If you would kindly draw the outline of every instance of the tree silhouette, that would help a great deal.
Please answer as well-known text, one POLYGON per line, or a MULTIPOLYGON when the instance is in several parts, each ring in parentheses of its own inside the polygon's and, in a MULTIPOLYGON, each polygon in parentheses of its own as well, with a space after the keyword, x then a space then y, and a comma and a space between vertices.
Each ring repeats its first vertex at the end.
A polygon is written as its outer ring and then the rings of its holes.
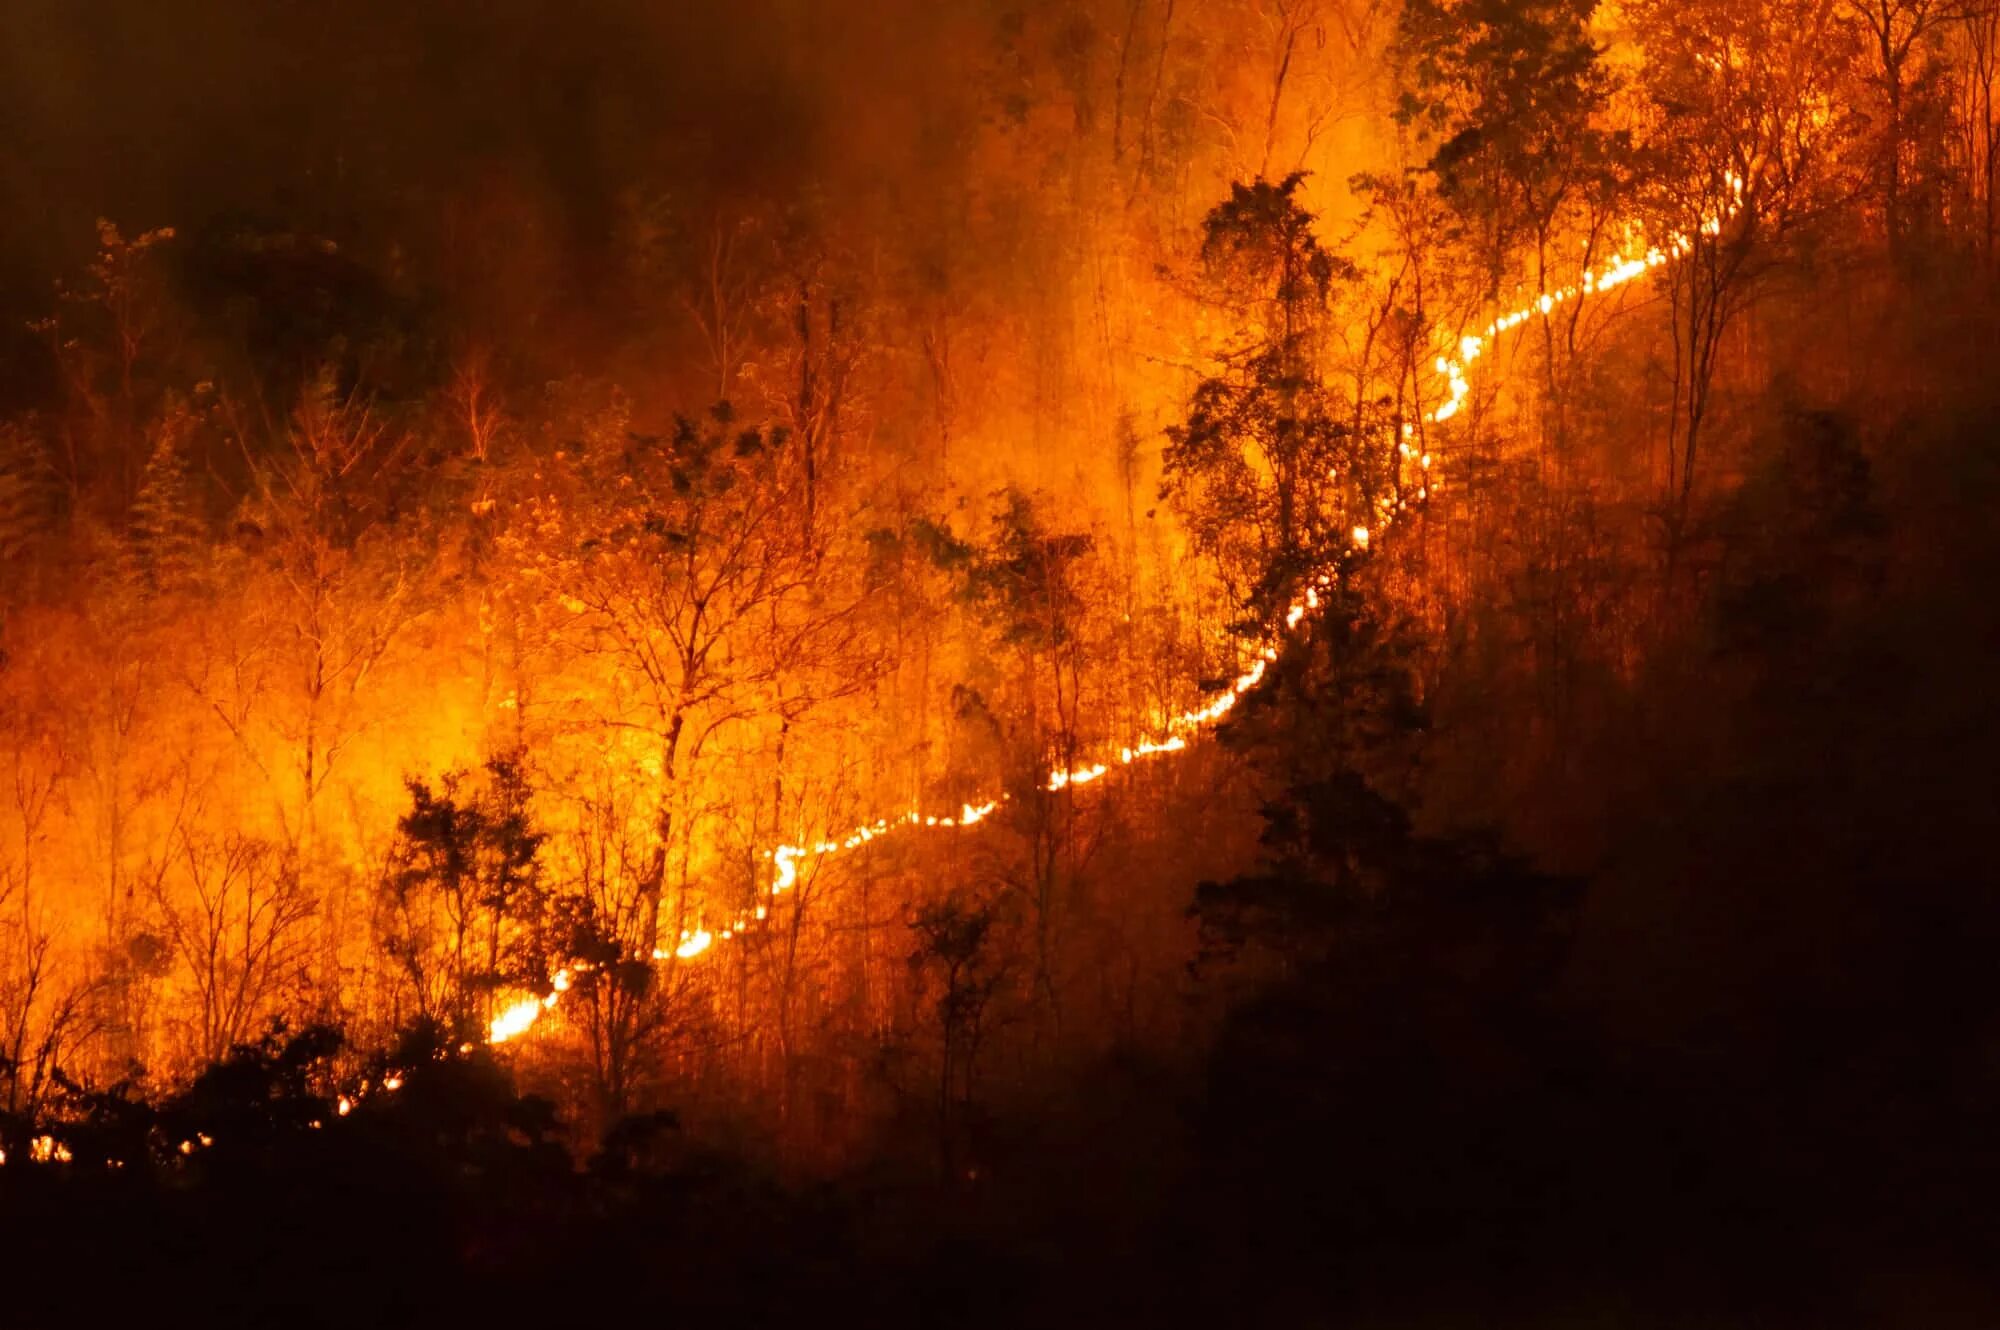
POLYGON ((1204 223, 1203 267, 1224 306, 1240 320, 1237 338, 1222 350, 1220 370, 1195 387, 1184 423, 1169 428, 1162 488, 1256 630, 1276 615, 1301 577, 1348 560, 1367 538, 1355 534, 1377 520, 1376 504, 1393 491, 1394 428, 1385 421, 1358 421, 1328 387, 1323 360, 1336 282, 1355 275, 1351 265, 1322 248, 1312 230, 1313 218, 1296 199, 1304 177, 1295 173, 1282 181, 1233 186, 1230 200, 1211 211, 1204 223))

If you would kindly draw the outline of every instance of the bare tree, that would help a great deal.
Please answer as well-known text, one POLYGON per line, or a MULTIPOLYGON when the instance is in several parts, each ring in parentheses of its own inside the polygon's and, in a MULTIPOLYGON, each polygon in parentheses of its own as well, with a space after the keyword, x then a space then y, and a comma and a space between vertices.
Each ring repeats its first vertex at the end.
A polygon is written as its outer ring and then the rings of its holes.
POLYGON ((315 909, 291 861, 272 843, 234 831, 218 835, 188 828, 178 835, 168 868, 154 876, 151 893, 158 923, 194 996, 186 1042, 197 1065, 216 1062, 234 1046, 245 1041, 269 1018, 283 1014, 283 1000, 303 994, 310 948, 304 926, 315 909))
POLYGON ((2000 116, 1996 116, 1996 85, 2000 85, 2000 5, 1984 0, 1967 8, 1957 35, 1958 76, 1955 82, 1963 174, 1962 187, 1969 197, 1978 251, 1984 264, 1991 269, 2000 232, 2000 205, 1995 205, 1994 176, 2000 165, 2000 116))
MULTIPOLYGON (((366 685, 414 613, 413 543, 388 527, 392 478, 399 459, 398 439, 366 402, 342 394, 324 374, 302 396, 274 457, 252 459, 254 487, 238 518, 238 534, 251 558, 244 594, 254 605, 248 632, 217 665, 188 680, 268 782, 287 857, 312 890, 323 852, 320 824, 325 795, 348 747, 367 726, 366 685)), ((345 899, 329 892, 319 902, 322 980, 330 1001, 337 987, 339 944, 348 923, 345 899)))
POLYGON ((1910 156, 1915 145, 1911 102, 1928 62, 1949 26, 1968 17, 1968 8, 1951 0, 1850 0, 1853 13, 1867 37, 1866 45, 1874 60, 1869 79, 1882 99, 1883 113, 1877 167, 1886 236, 1892 252, 1901 254, 1911 220, 1909 216, 1910 156))
POLYGON ((1652 120, 1643 143, 1646 177, 1639 191, 1653 243, 1673 251, 1666 273, 1674 352, 1667 458, 1668 565, 1672 567, 1693 497, 1723 336, 1756 295, 1759 279, 1782 253, 1782 244, 1829 201, 1838 78, 1849 53, 1835 0, 1763 0, 1747 5, 1717 0, 1646 0, 1633 13, 1649 57, 1642 78, 1652 120))
POLYGON ((614 774, 601 770, 586 780, 587 788, 565 800, 562 832, 555 837, 556 885, 550 920, 552 954, 564 957, 567 970, 560 1017, 585 1036, 592 1093, 601 1116, 609 1120, 631 1109, 635 1092, 669 1048, 699 1026, 694 980, 671 950, 656 964, 651 939, 657 928, 656 902, 652 890, 653 850, 631 805, 636 793, 614 774))
POLYGON ((55 732, 26 711, 0 706, 0 780, 4 780, 4 841, 0 841, 0 1079, 6 1083, 5 1111, 21 1119, 34 1120, 58 1068, 92 1034, 92 981, 73 957, 60 957, 48 897, 42 886, 42 850, 61 802, 67 777, 65 755, 55 732))
POLYGON ((655 795, 651 862, 643 876, 648 903, 637 940, 643 957, 662 945, 661 905, 673 887, 685 893, 694 770, 708 741, 737 726, 777 721, 810 698, 778 687, 852 643, 853 604, 824 579, 823 540, 799 519, 806 485, 799 441, 784 431, 735 430, 725 410, 703 424, 682 419, 669 436, 608 437, 542 464, 549 483, 508 537, 525 576, 555 593, 544 612, 559 615, 584 659, 600 667, 607 686, 575 711, 573 723, 632 744, 655 795))

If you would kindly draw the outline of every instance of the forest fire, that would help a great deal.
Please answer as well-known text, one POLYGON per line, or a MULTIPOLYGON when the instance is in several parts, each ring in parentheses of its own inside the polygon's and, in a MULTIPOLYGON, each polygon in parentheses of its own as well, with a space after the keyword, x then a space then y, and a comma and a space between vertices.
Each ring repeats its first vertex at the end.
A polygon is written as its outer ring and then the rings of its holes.
MULTIPOLYGON (((1456 357, 1438 356, 1434 363, 1444 400, 1424 417, 1436 425, 1452 419, 1471 393, 1469 368, 1503 336, 1538 315, 1546 319, 1558 305, 1611 291, 1690 251, 1692 240, 1676 233, 1661 246, 1640 247, 1629 255, 1607 260, 1601 270, 1586 270, 1577 282, 1547 290, 1487 323, 1483 334, 1459 337, 1456 357)), ((1011 797, 1002 793, 976 806, 966 803, 956 817, 909 811, 894 820, 884 819, 858 827, 841 838, 775 846, 761 856, 774 866, 769 893, 774 898, 795 887, 802 864, 860 848, 897 831, 909 829, 967 829, 980 823, 1011 797)), ((1173 716, 1165 738, 1145 737, 1117 749, 1117 765, 1185 751, 1188 736, 1221 722, 1239 699, 1257 686, 1282 647, 1281 642, 1259 645, 1252 662, 1212 704, 1173 716)), ((558 971, 546 996, 516 1000, 491 1020, 487 1042, 501 1044, 524 1034, 568 990, 571 971, 558 971)), ((1320 604, 1320 591, 1333 585, 1333 573, 1317 573, 1281 616, 1284 631, 1293 633, 1320 604)), ((1056 794, 1089 784, 1110 773, 1111 765, 1098 761, 1049 772, 1042 788, 1056 794)), ((1701 234, 1718 237, 1744 204, 1744 180, 1732 172, 1724 176, 1732 201, 1723 211, 1701 222, 1701 234)), ((708 951, 716 937, 698 928, 685 933, 673 951, 655 951, 654 960, 692 960, 708 951)), ((1433 458, 1399 441, 1397 451, 1402 462, 1418 461, 1420 473, 1430 473, 1433 458)), ((1368 552, 1373 536, 1370 526, 1356 525, 1349 534, 1354 550, 1368 552)), ((725 942, 747 932, 747 920, 720 934, 725 942)), ((1377 527, 1386 526, 1401 510, 1394 506, 1382 509, 1377 527)), ((1399 440, 1411 438, 1416 426, 1405 422, 1395 431, 1399 440)), ((1425 474, 1420 499, 1438 479, 1425 474)), ((755 917, 763 922, 768 910, 760 903, 755 917)), ((1627 232, 1643 232, 1635 223, 1627 232)))
POLYGON ((1559 1323, 1990 1326, 1995 1041, 1991 647, 2000 276, 2000 0, 950 0, 271 5, 24 1, 0 106, 13 135, 0 237, 0 1228, 22 1325, 155 1320, 164 1288, 212 1324, 578 1320, 639 1278, 653 1313, 724 1326, 832 1316, 898 1326, 1559 1323))

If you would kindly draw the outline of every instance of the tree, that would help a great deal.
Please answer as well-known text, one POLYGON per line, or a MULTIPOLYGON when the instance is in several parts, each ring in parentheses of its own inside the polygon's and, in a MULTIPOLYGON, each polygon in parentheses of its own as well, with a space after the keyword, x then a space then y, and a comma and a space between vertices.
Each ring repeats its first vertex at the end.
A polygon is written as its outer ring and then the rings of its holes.
POLYGON ((1404 81, 1397 111, 1398 121, 1424 130, 1438 143, 1427 164, 1445 201, 1480 229, 1490 277, 1497 281, 1509 251, 1524 238, 1544 247, 1563 213, 1612 187, 1621 137, 1599 123, 1613 89, 1588 29, 1597 0, 1420 0, 1403 11, 1394 48, 1404 81))
POLYGON ((1724 544, 1711 576, 1712 608, 1719 647, 1725 652, 1764 662, 1781 677, 1807 673, 1841 607, 1881 593, 1886 524, 1876 501, 1872 469, 1852 421, 1836 413, 1808 410, 1787 402, 1760 453, 1767 460, 1730 499, 1718 516, 1724 544))
MULTIPOLYGON (((1880 101, 1881 123, 1877 128, 1874 170, 1886 239, 1893 256, 1904 257, 1915 222, 1913 193, 1926 186, 1941 188, 1946 170, 1944 156, 1943 45, 1951 27, 1977 11, 1948 0, 1851 0, 1851 10, 1873 63, 1867 78, 1880 101)), ((1943 198, 1934 196, 1929 201, 1935 208, 1943 198)))
POLYGON ((834 265, 821 246, 804 239, 791 247, 807 249, 787 266, 793 268, 789 352, 791 367, 789 390, 781 392, 782 418, 798 442, 803 480, 803 519, 810 533, 828 485, 842 459, 838 455, 843 429, 843 413, 853 408, 854 382, 863 360, 864 342, 859 326, 857 293, 839 279, 834 265))
POLYGON ((154 443, 140 481, 129 519, 125 552, 129 575, 142 593, 150 596, 179 591, 193 584, 200 574, 208 538, 187 452, 197 421, 192 411, 182 402, 170 401, 153 427, 154 443))
POLYGON ((330 1008, 338 1006, 340 944, 352 925, 345 893, 321 889, 337 867, 322 836, 326 796, 352 744, 378 717, 368 685, 418 608, 414 570, 431 536, 420 507, 398 503, 403 438, 367 400, 343 390, 330 371, 322 371, 305 389, 269 453, 248 453, 250 489, 235 516, 234 599, 247 610, 219 659, 196 657, 184 680, 225 728, 267 788, 284 849, 321 905, 316 914, 321 942, 319 985, 330 1008))
POLYGON ((1094 546, 1090 535, 1048 532, 1029 497, 1010 489, 993 521, 991 545, 969 554, 966 593, 1022 671, 1019 693, 1032 747, 1028 776, 1034 788, 1018 819, 1030 844, 1028 870, 1022 886, 1033 912, 1035 945, 1034 992, 1038 1011, 1059 1031, 1061 1010, 1058 976, 1062 917, 1066 912, 1065 884, 1073 891, 1080 864, 1076 800, 1055 798, 1048 773, 1074 771, 1082 761, 1082 714, 1087 610, 1086 561, 1094 546))
MULTIPOLYGON (((799 517, 805 491, 804 460, 794 436, 781 429, 738 428, 725 405, 702 421, 680 417, 666 436, 638 434, 618 419, 538 463, 546 482, 506 538, 524 580, 550 593, 538 610, 573 641, 580 661, 596 668, 589 711, 572 722, 602 734, 653 791, 650 862, 636 885, 646 903, 631 943, 642 960, 663 947, 662 906, 672 885, 685 913, 695 767, 718 736, 761 723, 786 724, 817 699, 819 690, 799 686, 851 644, 853 604, 833 597, 822 541, 799 517)), ((835 692, 852 688, 866 675, 854 670, 825 682, 835 692)))
MULTIPOLYGON (((1556 290, 1594 268, 1611 243, 1629 181, 1630 135, 1605 123, 1615 87, 1589 31, 1597 0, 1417 0, 1403 9, 1395 47, 1403 87, 1396 118, 1422 131, 1436 145, 1425 165, 1441 198, 1476 238, 1473 248, 1486 275, 1489 299, 1501 292, 1503 279, 1526 248, 1531 292, 1556 290), (1579 248, 1582 255, 1574 271, 1568 265, 1579 248)), ((1582 302, 1572 302, 1540 319, 1550 439, 1560 452, 1565 439, 1569 373, 1576 356, 1582 302)))
POLYGON ((276 1146, 297 1142, 335 1116, 334 1062, 347 1040, 337 1027, 317 1025, 295 1029, 276 1021, 232 1047, 196 1075, 184 1090, 163 1102, 159 1116, 169 1142, 201 1140, 217 1143, 227 1159, 256 1159, 276 1146))
POLYGON ((1031 498, 1016 489, 1001 494, 1002 507, 992 520, 992 542, 987 548, 967 551, 965 594, 998 635, 1001 646, 1019 653, 1025 673, 1023 696, 1036 737, 1038 766, 1068 768, 1078 759, 1082 631, 1086 610, 1081 567, 1094 546, 1089 534, 1048 532, 1031 498), (1053 716, 1043 717, 1039 703, 1042 694, 1037 675, 1045 668, 1053 716))
POLYGON ((305 996, 310 948, 302 927, 315 909, 293 866, 275 845, 235 831, 217 835, 186 827, 179 833, 172 868, 151 875, 151 890, 158 926, 197 999, 186 1017, 188 1050, 195 1065, 211 1064, 284 1012, 280 1003, 305 996))
POLYGON ((621 771, 602 767, 575 778, 558 792, 563 804, 551 842, 550 891, 546 924, 548 972, 530 990, 542 992, 556 974, 568 971, 558 1016, 584 1035, 591 1092, 601 1121, 611 1121, 631 1109, 634 1096, 671 1040, 695 1023, 693 983, 672 952, 655 947, 652 937, 659 924, 652 888, 659 861, 645 812, 651 793, 621 771))
POLYGON ((293 737, 300 796, 299 852, 310 856, 312 811, 346 738, 341 710, 386 651, 406 613, 406 583, 392 560, 386 568, 370 558, 364 546, 389 499, 383 475, 392 462, 393 439, 368 404, 341 394, 330 373, 324 373, 304 392, 285 437, 285 449, 258 473, 258 489, 244 517, 287 597, 283 613, 301 651, 294 663, 302 708, 293 737))
POLYGON ((5 1113, 29 1122, 37 1119, 58 1069, 91 1037, 92 982, 73 957, 57 950, 60 917, 48 888, 47 849, 71 772, 61 736, 42 707, 24 707, 11 697, 0 696, 0 864, 0 1079, 6 1084, 5 1113))
POLYGON ((1985 0, 1967 7, 1954 42, 1958 77, 1955 82, 1964 200, 1969 206, 1976 247, 1989 271, 1993 264, 1996 240, 2000 238, 2000 200, 1996 200, 1993 177, 2000 168, 2000 115, 1996 115, 1996 87, 2000 85, 2000 4, 1985 0))
POLYGON ((958 893, 918 909, 910 921, 917 945, 908 958, 911 971, 922 981, 936 984, 934 1010, 941 1044, 937 1086, 936 1117, 941 1167, 946 1178, 956 1179, 966 1123, 975 1100, 978 1057, 987 1034, 989 1007, 1007 984, 1006 966, 992 952, 993 932, 999 917, 995 906, 958 893))
POLYGON ((1760 282, 1791 238, 1827 206, 1834 183, 1833 151, 1838 141, 1838 75, 1852 50, 1832 0, 1758 0, 1753 5, 1721 0, 1642 0, 1631 13, 1648 57, 1640 78, 1650 117, 1641 144, 1644 178, 1638 194, 1649 238, 1675 258, 1665 268, 1674 355, 1667 453, 1668 567, 1672 568, 1688 515, 1724 335, 1755 296, 1760 282))
MULTIPOLYGON (((46 445, 28 421, 0 421, 0 562, 12 569, 28 569, 57 526, 63 510, 61 485, 49 458, 46 445)), ((10 579, 10 597, 25 589, 27 578, 10 579)))
POLYGON ((1536 873, 1524 860, 1501 851, 1490 836, 1426 837, 1415 832, 1407 811, 1375 790, 1357 773, 1349 771, 1291 786, 1265 810, 1264 869, 1226 882, 1201 884, 1193 910, 1201 926, 1206 963, 1246 960, 1254 952, 1288 978, 1315 976, 1358 985, 1381 982, 1462 985, 1510 999, 1544 990, 1562 955, 1580 884, 1536 873))
POLYGON ((1334 282, 1354 277, 1353 267, 1321 247, 1297 195, 1304 176, 1294 174, 1281 181, 1232 186, 1231 198, 1208 214, 1200 258, 1214 297, 1239 321, 1239 334, 1219 352, 1219 369, 1196 386, 1185 420, 1168 431, 1163 487, 1201 552, 1210 558, 1235 604, 1250 616, 1253 632, 1273 618, 1302 578, 1350 559, 1368 538, 1365 532, 1394 493, 1397 434, 1390 422, 1355 418, 1334 396, 1323 374, 1323 343, 1332 320, 1334 282))
POLYGON ((559 963, 547 932, 548 895, 542 880, 540 853, 544 838, 529 813, 530 792, 517 754, 490 758, 480 790, 463 793, 465 772, 448 772, 437 790, 418 778, 407 781, 412 808, 400 818, 385 877, 378 931, 385 949, 403 968, 418 1016, 484 1032, 493 1021, 497 994, 509 989, 542 991, 559 963))

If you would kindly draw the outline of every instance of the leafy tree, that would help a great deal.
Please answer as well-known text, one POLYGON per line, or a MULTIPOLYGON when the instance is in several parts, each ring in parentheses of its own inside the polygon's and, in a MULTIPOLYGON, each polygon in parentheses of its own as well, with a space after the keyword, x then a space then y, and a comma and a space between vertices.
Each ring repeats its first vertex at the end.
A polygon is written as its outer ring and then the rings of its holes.
POLYGON ((1769 459, 1724 506, 1716 521, 1722 549, 1712 579, 1712 602, 1719 645, 1727 652, 1743 653, 1784 673, 1808 668, 1803 658, 1818 650, 1839 607, 1879 593, 1884 571, 1885 520, 1875 499, 1872 469, 1851 421, 1837 413, 1809 410, 1788 402, 1759 451, 1769 459))
POLYGON ((465 793, 463 772, 448 773, 437 790, 418 778, 408 782, 412 808, 400 819, 385 879, 378 928, 384 947, 404 971, 419 1016, 482 1030, 493 1016, 495 996, 504 989, 543 990, 554 967, 545 926, 548 897, 542 879, 540 852, 544 838, 529 813, 530 792, 517 755, 489 759, 481 789, 465 793))
POLYGON ((994 930, 1000 918, 996 906, 958 893, 919 908, 910 921, 917 943, 908 960, 912 973, 935 987, 934 1009, 940 1041, 936 1114, 940 1159, 946 1178, 955 1178, 963 1147, 962 1136, 975 1099, 978 1057, 989 1030, 989 1009, 1009 981, 1004 962, 994 951, 994 930))
POLYGON ((1340 972, 1349 979, 1363 974, 1491 987, 1493 993, 1515 995, 1540 990, 1553 976, 1576 896, 1577 883, 1536 874, 1522 859, 1502 853, 1488 836, 1430 837, 1416 833, 1407 812, 1349 770, 1288 788, 1265 809, 1265 870, 1223 882, 1202 884, 1194 908, 1210 962, 1256 954, 1279 961, 1285 974, 1340 972))
POLYGON ((1033 745, 1033 761, 1027 774, 1036 791, 1017 819, 1029 841, 1029 861, 1022 887, 1031 905, 1035 932, 1035 991, 1038 1015, 1059 1024, 1058 954, 1062 942, 1061 919, 1066 910, 1065 877, 1073 884, 1080 866, 1075 800, 1051 800, 1046 772, 1073 770, 1081 758, 1087 593, 1086 562, 1094 543, 1088 534, 1049 532, 1028 496, 1010 489, 993 521, 991 545, 974 553, 966 567, 966 590, 978 611, 1021 665, 1023 677, 1021 696, 1033 745))
POLYGON ((664 971, 652 957, 636 955, 630 945, 645 898, 630 889, 639 865, 619 861, 616 852, 584 863, 582 877, 552 898, 547 928, 551 952, 570 972, 569 987, 563 998, 565 1020, 582 1031, 588 1052, 590 1088, 600 1120, 613 1121, 630 1108, 635 1093, 656 1068, 663 1049, 692 1020, 690 982, 683 971, 664 971))
POLYGON ((376 246, 341 241, 298 224, 301 219, 269 220, 234 213, 204 218, 188 229, 175 251, 175 294, 205 334, 201 374, 234 400, 291 402, 307 389, 324 366, 337 366, 341 380, 390 399, 435 389, 442 378, 436 301, 416 298, 394 268, 396 260, 376 246))
MULTIPOLYGON (((1525 252, 1529 290, 1537 293, 1564 286, 1595 266, 1617 237, 1612 233, 1628 206, 1632 150, 1629 133, 1606 125, 1614 85, 1590 31, 1598 0, 1416 0, 1402 10, 1395 46, 1403 86, 1397 116, 1435 145, 1426 164, 1441 199, 1473 234, 1472 250, 1486 278, 1489 302, 1525 252)), ((1570 302, 1540 318, 1549 440, 1560 450, 1566 442, 1570 380, 1576 361, 1583 302, 1570 302)))
MULTIPOLYGON (((894 690, 888 726, 907 752, 909 788, 918 788, 931 774, 926 767, 934 717, 933 690, 928 684, 939 652, 945 648, 958 609, 964 604, 976 550, 972 542, 956 537, 945 519, 919 512, 903 515, 897 523, 875 529, 866 537, 866 582, 869 603, 884 612, 888 620, 884 634, 891 643, 891 659, 907 685, 894 690)), ((958 792, 946 790, 947 799, 958 792)))
POLYGON ((277 1021, 256 1038, 234 1045, 222 1058, 203 1069, 185 1089, 161 1106, 161 1117, 169 1149, 206 1138, 231 1157, 253 1159, 274 1146, 319 1130, 336 1117, 334 1083, 335 1061, 347 1042, 343 1032, 329 1025, 313 1025, 296 1029, 277 1021))
POLYGON ((1584 218, 1584 267, 1589 267, 1620 185, 1627 138, 1601 124, 1613 87, 1589 31, 1597 0, 1416 0, 1402 11, 1396 43, 1404 84, 1397 112, 1400 122, 1420 128, 1437 143, 1427 163, 1443 199, 1478 233, 1490 280, 1497 284, 1513 251, 1523 242, 1533 246, 1538 290, 1551 286, 1554 239, 1567 216, 1584 218))
POLYGON ((1409 788, 1429 725, 1418 668, 1426 641, 1420 630, 1379 589, 1351 584, 1323 592, 1308 633, 1290 646, 1270 668, 1256 704, 1231 717, 1223 741, 1245 753, 1275 787, 1316 782, 1357 771, 1401 797, 1409 788))
POLYGON ((1002 507, 993 519, 989 546, 968 552, 963 567, 965 595, 997 635, 1002 646, 1018 655, 1028 676, 1022 697, 1037 738, 1037 761, 1067 766, 1075 762, 1082 665, 1082 632, 1086 611, 1083 565, 1094 544, 1088 534, 1049 532, 1031 498, 1012 488, 1001 493, 1002 507), (1045 716, 1039 703, 1045 695, 1052 701, 1054 716, 1045 716), (1044 695, 1037 676, 1046 671, 1048 692, 1044 695))
POLYGON ((1324 342, 1334 315, 1334 283, 1353 277, 1354 269, 1321 246, 1297 194, 1304 177, 1295 173, 1281 181, 1234 185, 1231 198, 1211 211, 1204 224, 1203 269, 1218 297, 1239 320, 1240 333, 1220 354, 1220 371, 1197 384, 1184 422, 1169 429, 1162 494, 1174 504, 1199 550, 1212 560, 1232 598, 1259 627, 1272 617, 1301 577, 1349 561, 1367 537, 1355 534, 1377 520, 1377 504, 1392 500, 1396 435, 1390 422, 1356 418, 1331 390, 1324 375, 1324 342))

